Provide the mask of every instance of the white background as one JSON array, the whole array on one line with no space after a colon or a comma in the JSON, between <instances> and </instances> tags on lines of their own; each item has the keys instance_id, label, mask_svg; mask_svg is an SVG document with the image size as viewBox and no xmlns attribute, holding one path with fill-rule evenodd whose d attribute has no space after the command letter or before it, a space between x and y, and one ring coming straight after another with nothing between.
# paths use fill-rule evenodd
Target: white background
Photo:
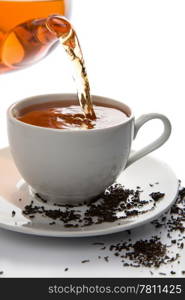
<instances>
[{"instance_id":1,"label":"white background","mask_svg":"<svg viewBox=\"0 0 185 300\"><path fill-rule=\"evenodd\" d=\"M185 146L184 140L185 96L185 2L180 0L73 0L71 19L78 33L85 59L90 80L92 93L111 97L126 103L133 109L136 117L149 112L157 112L165 114L171 121L173 129L171 138L162 148L156 151L155 155L169 164L174 170L178 178L185 182L184 162ZM71 77L70 65L62 49L58 47L53 53L44 60L28 69L0 76L0 122L1 126L0 147L8 145L6 130L6 110L9 105L22 98L37 94L61 92L75 92L75 87ZM153 121L145 126L133 146L136 150L159 135L162 127L159 121ZM16 235L2 231L2 238L8 247L13 245L8 242L12 238L16 242ZM36 246L38 239L31 242L29 237L24 237L25 243L29 240L25 247L32 243ZM15 272L13 267L15 262L9 267L12 271L9 276L24 275ZM43 263L42 276L49 267ZM5 257L4 267L10 264ZM44 240L42 246L48 247L46 240ZM31 274L25 270L25 277ZM56 249L60 242L55 241ZM37 252L35 247L32 253ZM22 252L27 252L26 247ZM38 243L42 243L40 239Z\"/></svg>"}]
</instances>

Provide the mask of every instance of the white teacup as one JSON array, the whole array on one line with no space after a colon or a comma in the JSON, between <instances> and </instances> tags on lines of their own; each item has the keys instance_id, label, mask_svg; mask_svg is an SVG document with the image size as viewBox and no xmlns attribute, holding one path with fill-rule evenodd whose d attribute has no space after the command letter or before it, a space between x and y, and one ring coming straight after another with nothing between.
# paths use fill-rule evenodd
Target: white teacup
<instances>
[{"instance_id":1,"label":"white teacup","mask_svg":"<svg viewBox=\"0 0 185 300\"><path fill-rule=\"evenodd\" d=\"M102 129L76 130L64 130L40 127L24 123L16 119L22 109L31 105L41 103L60 100L76 100L76 94L51 94L32 97L20 101L12 105L8 110L7 116L8 122L8 132L10 147L15 163L24 180L29 184L33 191L39 193L42 198L58 203L67 203L76 204L83 201L87 201L97 196L116 180L121 171L139 159L161 146L169 138L171 131L171 125L168 119L164 115L153 113L142 115L139 119L135 120L130 108L126 105L120 102L108 98L97 96L92 96L93 102L110 106L123 110L130 117L118 125ZM159 119L163 122L164 130L161 136L153 142L139 151L130 155L132 141L136 136L143 124L152 119Z\"/></svg>"}]
</instances>

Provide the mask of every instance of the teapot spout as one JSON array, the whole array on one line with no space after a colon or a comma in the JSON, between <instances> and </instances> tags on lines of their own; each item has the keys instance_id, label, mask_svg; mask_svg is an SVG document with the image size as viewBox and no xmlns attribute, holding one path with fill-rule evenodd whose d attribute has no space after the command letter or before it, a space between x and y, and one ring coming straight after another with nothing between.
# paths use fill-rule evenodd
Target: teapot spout
<instances>
[{"instance_id":1,"label":"teapot spout","mask_svg":"<svg viewBox=\"0 0 185 300\"><path fill-rule=\"evenodd\" d=\"M61 36L63 40L68 39L73 31L72 27L70 23L65 17L58 15L51 15L47 18L46 22L46 26L50 32L57 36L57 38L61 38Z\"/></svg>"}]
</instances>

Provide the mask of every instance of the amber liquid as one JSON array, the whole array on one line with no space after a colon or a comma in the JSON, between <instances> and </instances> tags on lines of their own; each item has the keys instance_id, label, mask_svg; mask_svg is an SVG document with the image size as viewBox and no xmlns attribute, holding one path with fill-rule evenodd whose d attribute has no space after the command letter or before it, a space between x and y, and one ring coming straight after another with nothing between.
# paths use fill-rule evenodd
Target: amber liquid
<instances>
[{"instance_id":1,"label":"amber liquid","mask_svg":"<svg viewBox=\"0 0 185 300\"><path fill-rule=\"evenodd\" d=\"M55 102L51 102L29 106L21 111L19 116L17 116L17 119L25 123L37 126L56 129L74 129L78 130L85 129L98 129L110 127L117 125L125 121L128 117L124 112L118 109L111 107L103 106L97 103L93 105L96 115L96 119L94 120L87 119L82 112L80 106L75 104L74 101L59 101Z\"/></svg>"},{"instance_id":2,"label":"amber liquid","mask_svg":"<svg viewBox=\"0 0 185 300\"><path fill-rule=\"evenodd\" d=\"M22 42L19 37L14 30L18 25L34 19L47 18L50 14L55 14L66 15L66 0L42 1L22 1L0 1L0 74L5 72L23 68L27 65L37 61L36 53L31 53L35 51L35 50L31 36L31 32L24 30L21 33L22 36L30 42L25 45ZM40 47L38 53L38 59L43 57L47 54L41 55L40 51L45 51L45 47ZM29 62L25 65L22 63L25 57L29 56Z\"/></svg>"},{"instance_id":3,"label":"amber liquid","mask_svg":"<svg viewBox=\"0 0 185 300\"><path fill-rule=\"evenodd\" d=\"M66 20L61 20L57 17L51 16L47 21L47 26L50 31L55 33L60 40L61 45L63 46L66 52L68 57L72 62L74 72L73 76L75 81L80 105L84 113L86 118L92 120L97 118L94 111L90 93L90 86L85 65L85 63L80 45L77 35L74 29L70 23Z\"/></svg>"}]
</instances>

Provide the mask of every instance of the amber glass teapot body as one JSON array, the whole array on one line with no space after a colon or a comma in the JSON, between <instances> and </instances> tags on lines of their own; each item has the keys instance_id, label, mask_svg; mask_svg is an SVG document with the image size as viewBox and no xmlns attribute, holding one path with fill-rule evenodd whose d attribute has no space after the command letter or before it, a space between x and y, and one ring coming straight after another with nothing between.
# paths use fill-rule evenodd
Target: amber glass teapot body
<instances>
[{"instance_id":1,"label":"amber glass teapot body","mask_svg":"<svg viewBox=\"0 0 185 300\"><path fill-rule=\"evenodd\" d=\"M36 62L48 54L54 47L58 40L50 38L47 34L46 29L44 26L45 21L48 16L54 14L65 16L67 13L69 1L65 0L47 0L49 1L35 0L2 1L0 0L0 74L3 73L24 68Z\"/></svg>"}]
</instances>

